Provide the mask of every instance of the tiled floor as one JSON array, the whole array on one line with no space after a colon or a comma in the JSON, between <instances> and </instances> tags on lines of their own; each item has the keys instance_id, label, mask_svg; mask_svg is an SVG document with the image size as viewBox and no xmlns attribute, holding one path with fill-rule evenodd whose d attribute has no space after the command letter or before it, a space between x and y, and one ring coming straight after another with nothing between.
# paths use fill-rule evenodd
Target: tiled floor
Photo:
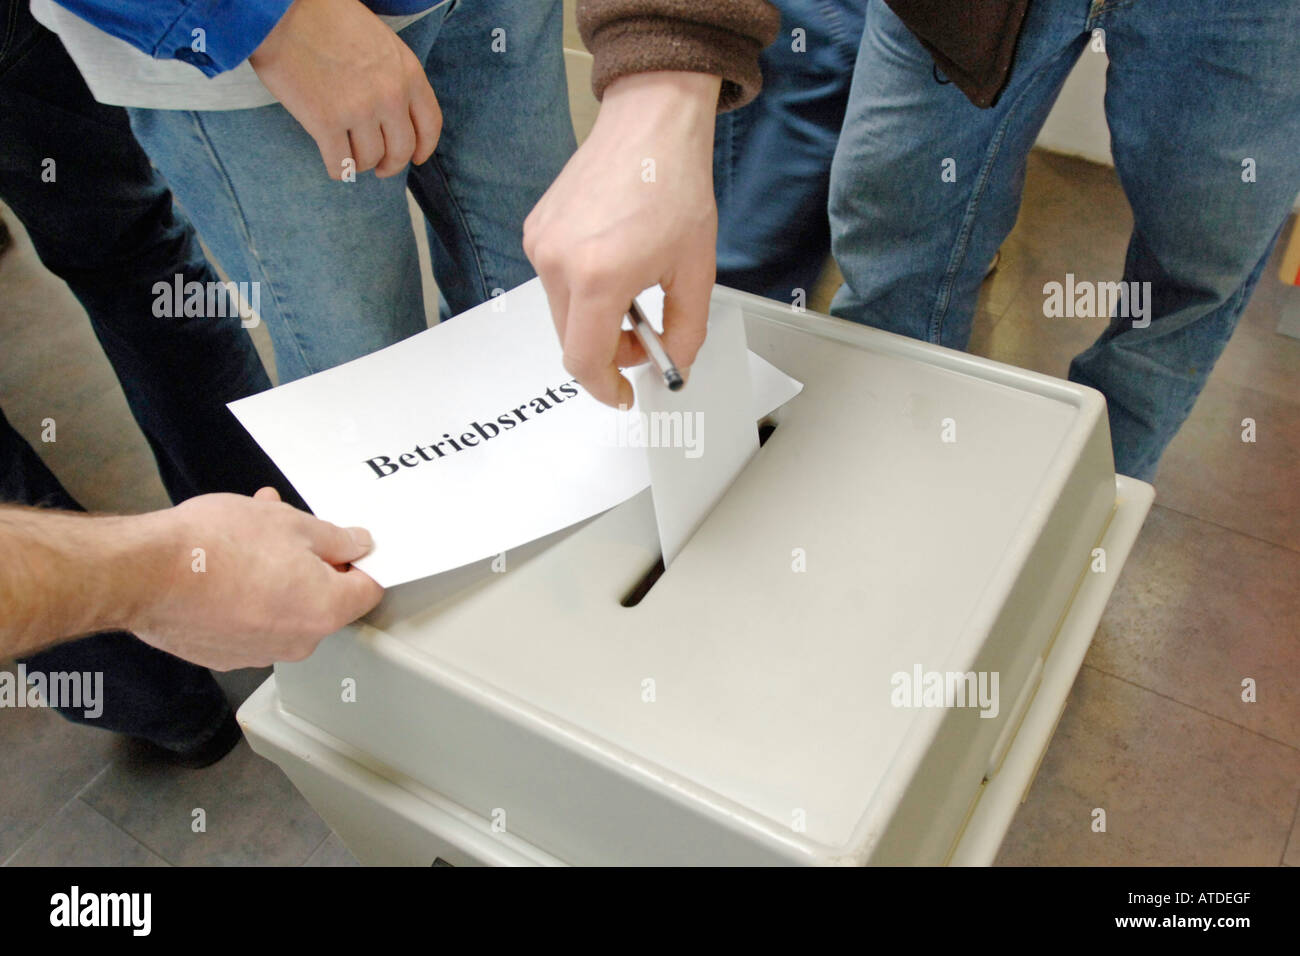
<instances>
[{"instance_id":1,"label":"tiled floor","mask_svg":"<svg viewBox=\"0 0 1300 956\"><path fill-rule=\"evenodd\" d=\"M1198 406L1168 453L1156 482L1158 501L1116 590L1029 797L1013 824L998 861L1005 864L1124 863L1300 865L1300 701L1297 623L1300 619L1300 461L1300 343L1273 332L1282 295L1299 295L1268 272ZM209 770L183 771L150 763L135 749L98 731L69 725L45 710L0 711L0 860L10 864L351 864L354 859L274 765L252 754L246 744ZM91 509L144 510L167 504L150 458L75 299L37 264L25 236L0 264L0 405L80 500ZM1045 154L1033 155L1022 216L982 297L972 349L990 357L1059 376L1099 331L1098 322L1042 318L1042 284L1065 274L1117 280L1130 221L1112 170ZM581 55L573 57L575 122L584 132L592 117ZM266 675L247 670L220 677L233 699L241 701ZM39 421L49 415L60 421L57 444L39 443ZM1258 443L1238 440L1243 417L1258 421ZM831 269L811 305L822 310L836 279ZM1258 685L1258 703L1241 702L1241 680L1249 676ZM1094 808L1106 810L1107 832L1093 833Z\"/></svg>"},{"instance_id":2,"label":"tiled floor","mask_svg":"<svg viewBox=\"0 0 1300 956\"><path fill-rule=\"evenodd\" d=\"M1277 281L1274 262L1262 281L1193 413L1161 461L1154 507L1107 609L1035 784L1008 833L998 863L1273 864L1300 862L1300 686L1300 485L1300 342L1275 333L1282 297L1300 294ZM1042 285L1071 271L1082 277L1118 280L1131 217L1112 169L1038 152L1032 157L1021 219L1004 246L1001 267L984 289L971 350L1001 361L1064 377L1071 357L1091 343L1105 322L1042 318ZM1241 420L1256 419L1258 442L1241 442ZM1092 832L1093 808L1106 809L1107 832ZM1256 681L1257 703L1242 702L1242 680Z\"/></svg>"}]
</instances>

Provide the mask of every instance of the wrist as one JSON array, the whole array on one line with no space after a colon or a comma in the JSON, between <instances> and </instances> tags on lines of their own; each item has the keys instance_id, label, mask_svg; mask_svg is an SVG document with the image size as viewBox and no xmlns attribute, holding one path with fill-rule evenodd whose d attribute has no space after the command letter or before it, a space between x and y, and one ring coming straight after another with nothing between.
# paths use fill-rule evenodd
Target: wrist
<instances>
[{"instance_id":1,"label":"wrist","mask_svg":"<svg viewBox=\"0 0 1300 956\"><path fill-rule=\"evenodd\" d=\"M682 71L658 71L628 75L611 82L604 92L597 123L603 118L613 118L630 122L641 128L676 129L685 132L708 131L711 142L722 78L712 74Z\"/></svg>"},{"instance_id":2,"label":"wrist","mask_svg":"<svg viewBox=\"0 0 1300 956\"><path fill-rule=\"evenodd\" d=\"M317 0L292 0L281 16L271 27L248 57L249 64L256 70L266 65L277 57L286 37L294 28L294 22L302 13L304 9L313 6Z\"/></svg>"},{"instance_id":3,"label":"wrist","mask_svg":"<svg viewBox=\"0 0 1300 956\"><path fill-rule=\"evenodd\" d=\"M111 619L104 625L112 629L143 630L152 619L154 610L172 591L179 565L189 558L190 552L184 549L183 515L177 506L160 511L139 515L98 519L112 524L104 530L109 543L104 563L115 570L108 573L108 583L114 592L103 605Z\"/></svg>"}]
</instances>

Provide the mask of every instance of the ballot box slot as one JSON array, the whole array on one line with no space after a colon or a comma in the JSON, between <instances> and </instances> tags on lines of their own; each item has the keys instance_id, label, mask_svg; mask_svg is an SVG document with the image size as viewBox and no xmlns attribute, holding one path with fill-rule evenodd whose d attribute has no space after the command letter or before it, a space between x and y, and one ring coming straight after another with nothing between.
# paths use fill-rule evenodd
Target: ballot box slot
<instances>
[{"instance_id":1,"label":"ballot box slot","mask_svg":"<svg viewBox=\"0 0 1300 956\"><path fill-rule=\"evenodd\" d=\"M665 571L665 564L661 554L652 566L641 576L627 593L620 601L622 607L629 608L637 606L649 592ZM758 423L758 435L760 448L765 444L777 427L777 423L772 417L766 417Z\"/></svg>"},{"instance_id":2,"label":"ballot box slot","mask_svg":"<svg viewBox=\"0 0 1300 956\"><path fill-rule=\"evenodd\" d=\"M629 608L637 606L665 571L665 565L661 555L655 563L636 583L620 602L621 606Z\"/></svg>"}]
</instances>

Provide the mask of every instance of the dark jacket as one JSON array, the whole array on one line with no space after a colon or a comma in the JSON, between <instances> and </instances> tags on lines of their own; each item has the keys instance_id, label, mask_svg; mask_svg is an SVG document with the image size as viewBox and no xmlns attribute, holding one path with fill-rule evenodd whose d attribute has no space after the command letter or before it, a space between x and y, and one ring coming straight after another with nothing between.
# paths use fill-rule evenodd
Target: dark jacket
<instances>
[{"instance_id":1,"label":"dark jacket","mask_svg":"<svg viewBox=\"0 0 1300 956\"><path fill-rule=\"evenodd\" d=\"M939 69L960 88L976 106L992 107L1007 83L1017 42L1029 0L885 0L934 58Z\"/></svg>"}]
</instances>

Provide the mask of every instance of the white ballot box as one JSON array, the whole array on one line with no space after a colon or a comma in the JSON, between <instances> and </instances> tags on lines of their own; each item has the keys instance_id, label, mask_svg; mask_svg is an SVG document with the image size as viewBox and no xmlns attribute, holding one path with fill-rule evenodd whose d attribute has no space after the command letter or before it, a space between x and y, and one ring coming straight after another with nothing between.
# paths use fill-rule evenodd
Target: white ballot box
<instances>
[{"instance_id":1,"label":"white ballot box","mask_svg":"<svg viewBox=\"0 0 1300 956\"><path fill-rule=\"evenodd\" d=\"M1114 473L1104 401L1098 393L1069 383L718 288L714 300L742 306L749 348L806 385L801 393L771 416L767 441L663 575L651 581L660 552L649 490L591 520L492 560L393 589L370 617L328 638L308 661L281 666L238 712L254 750L278 764L359 859L367 864L989 864L1032 780L1107 601L1153 498L1151 486Z\"/></svg>"}]
</instances>

